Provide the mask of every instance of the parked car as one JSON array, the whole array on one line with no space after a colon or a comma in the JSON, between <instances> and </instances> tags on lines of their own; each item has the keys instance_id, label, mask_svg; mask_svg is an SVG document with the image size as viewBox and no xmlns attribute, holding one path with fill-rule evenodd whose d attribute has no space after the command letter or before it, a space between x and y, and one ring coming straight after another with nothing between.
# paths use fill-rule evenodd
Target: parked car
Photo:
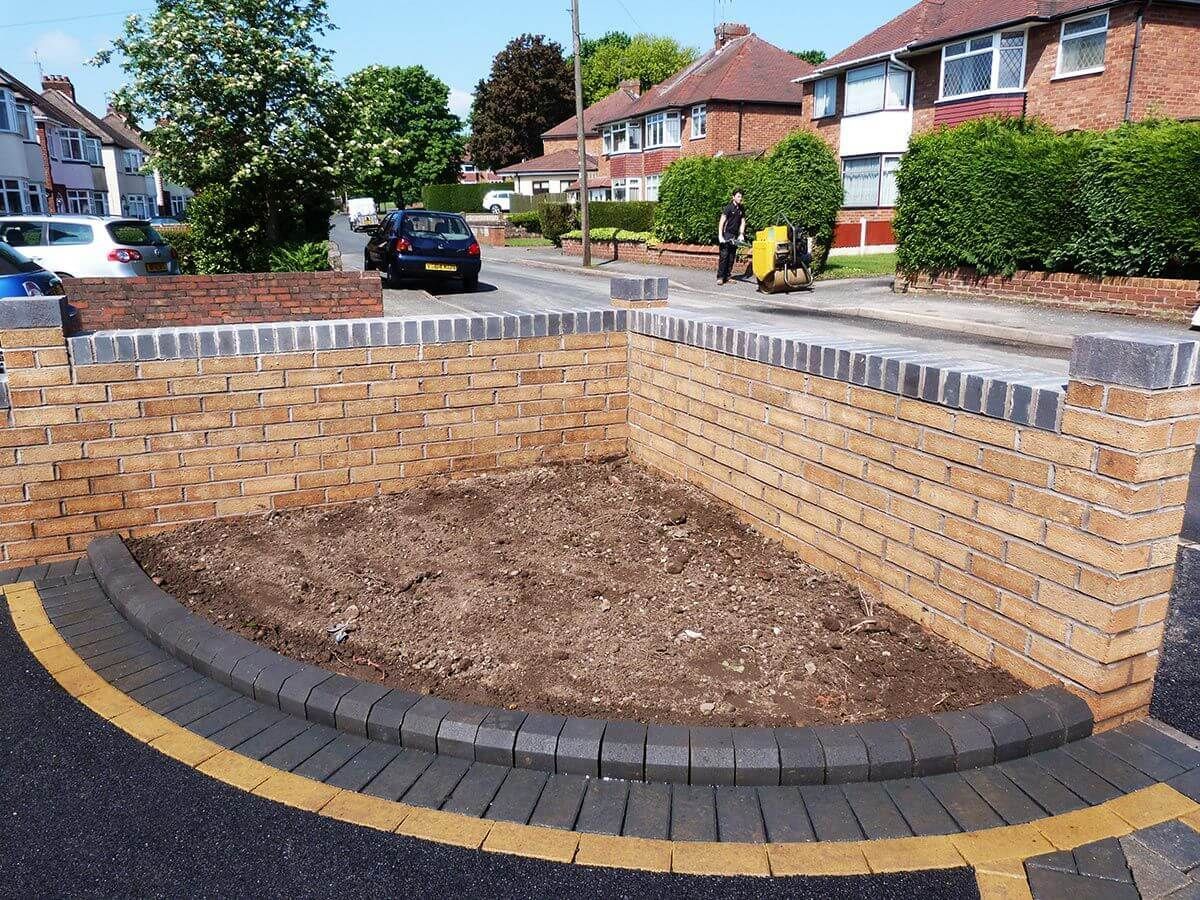
<instances>
[{"instance_id":1,"label":"parked car","mask_svg":"<svg viewBox=\"0 0 1200 900\"><path fill-rule=\"evenodd\" d=\"M149 220L151 225L155 227L172 226L180 226L184 224L184 222L176 217L171 216L169 217L153 217Z\"/></svg>"},{"instance_id":2,"label":"parked car","mask_svg":"<svg viewBox=\"0 0 1200 900\"><path fill-rule=\"evenodd\" d=\"M477 288L481 265L480 246L464 217L459 214L410 209L389 213L377 229L373 229L364 252L364 268L369 271L377 270L381 272L385 287L395 287L402 279L461 279L465 290L472 291Z\"/></svg>"},{"instance_id":3,"label":"parked car","mask_svg":"<svg viewBox=\"0 0 1200 900\"><path fill-rule=\"evenodd\" d=\"M347 210L350 221L351 230L355 232L365 232L379 225L380 221L375 199L368 197L362 198L352 198L347 201Z\"/></svg>"},{"instance_id":4,"label":"parked car","mask_svg":"<svg viewBox=\"0 0 1200 900\"><path fill-rule=\"evenodd\" d=\"M117 217L25 215L0 217L0 239L60 277L130 277L180 274L176 253L147 220Z\"/></svg>"},{"instance_id":5,"label":"parked car","mask_svg":"<svg viewBox=\"0 0 1200 900\"><path fill-rule=\"evenodd\" d=\"M67 334L74 334L80 329L78 311L66 302L64 283L60 278L5 243L0 242L0 303L5 299L44 296L58 296L62 307L64 328Z\"/></svg>"},{"instance_id":6,"label":"parked car","mask_svg":"<svg viewBox=\"0 0 1200 900\"><path fill-rule=\"evenodd\" d=\"M485 195L483 201L483 209L494 214L506 213L511 212L511 202L514 191L498 190L494 190Z\"/></svg>"}]
</instances>

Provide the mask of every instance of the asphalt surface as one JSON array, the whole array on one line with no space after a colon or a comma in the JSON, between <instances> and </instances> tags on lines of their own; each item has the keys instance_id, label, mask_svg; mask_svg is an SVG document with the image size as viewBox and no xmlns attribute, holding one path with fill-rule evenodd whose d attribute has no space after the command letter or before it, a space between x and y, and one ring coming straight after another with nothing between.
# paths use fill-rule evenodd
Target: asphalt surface
<instances>
[{"instance_id":1,"label":"asphalt surface","mask_svg":"<svg viewBox=\"0 0 1200 900\"><path fill-rule=\"evenodd\" d=\"M205 777L141 744L96 716L64 692L24 648L5 609L0 610L0 683L6 684L0 722L0 898L72 896L371 897L402 895L537 898L551 897L840 898L975 898L979 894L969 869L885 876L793 879L698 878L561 865L454 848L361 828L275 804Z\"/></svg>"}]
</instances>

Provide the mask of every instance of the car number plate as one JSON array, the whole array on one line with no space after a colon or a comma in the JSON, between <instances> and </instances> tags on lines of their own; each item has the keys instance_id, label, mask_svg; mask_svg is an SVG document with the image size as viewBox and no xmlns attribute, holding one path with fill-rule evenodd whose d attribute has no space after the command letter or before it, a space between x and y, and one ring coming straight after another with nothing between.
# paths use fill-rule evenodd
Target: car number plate
<instances>
[{"instance_id":1,"label":"car number plate","mask_svg":"<svg viewBox=\"0 0 1200 900\"><path fill-rule=\"evenodd\" d=\"M147 272L152 273L166 273L168 268L167 262L149 262L145 264Z\"/></svg>"},{"instance_id":2,"label":"car number plate","mask_svg":"<svg viewBox=\"0 0 1200 900\"><path fill-rule=\"evenodd\" d=\"M431 263L427 263L425 267L427 271L450 272L456 272L458 268L454 265L439 264Z\"/></svg>"}]
</instances>

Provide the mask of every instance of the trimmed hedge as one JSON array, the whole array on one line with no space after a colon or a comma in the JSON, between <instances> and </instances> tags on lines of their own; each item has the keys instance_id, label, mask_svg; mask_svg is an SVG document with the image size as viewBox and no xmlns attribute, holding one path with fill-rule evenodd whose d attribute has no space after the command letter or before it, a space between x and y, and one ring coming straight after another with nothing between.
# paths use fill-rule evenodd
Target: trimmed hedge
<instances>
[{"instance_id":1,"label":"trimmed hedge","mask_svg":"<svg viewBox=\"0 0 1200 900\"><path fill-rule=\"evenodd\" d=\"M176 252L178 264L182 275L198 275L196 263L194 243L191 226L187 224L156 226L158 232Z\"/></svg>"},{"instance_id":2,"label":"trimmed hedge","mask_svg":"<svg viewBox=\"0 0 1200 900\"><path fill-rule=\"evenodd\" d=\"M687 156L674 161L662 175L653 231L659 239L666 242L697 244L713 244L717 242L717 231L721 211L728 203L734 189L741 187L749 168L749 161L739 158L695 156Z\"/></svg>"},{"instance_id":3,"label":"trimmed hedge","mask_svg":"<svg viewBox=\"0 0 1200 900\"><path fill-rule=\"evenodd\" d=\"M513 190L513 183L501 183L457 184L436 184L427 186L422 192L422 201L426 209L457 213L484 213L483 198L487 193L497 190Z\"/></svg>"},{"instance_id":4,"label":"trimmed hedge","mask_svg":"<svg viewBox=\"0 0 1200 900\"><path fill-rule=\"evenodd\" d=\"M651 245L655 244L653 232L644 231L632 231L608 227L594 228L589 229L592 241L607 243L611 242L622 243L643 243ZM582 230L576 229L561 235L562 239L582 240L583 234Z\"/></svg>"},{"instance_id":5,"label":"trimmed hedge","mask_svg":"<svg viewBox=\"0 0 1200 900\"><path fill-rule=\"evenodd\" d=\"M510 214L507 221L514 226L521 227L531 233L541 234L541 228L540 218L537 211L533 211L514 213Z\"/></svg>"},{"instance_id":6,"label":"trimmed hedge","mask_svg":"<svg viewBox=\"0 0 1200 900\"><path fill-rule=\"evenodd\" d=\"M590 224L592 228L611 228L629 231L647 232L653 229L657 203L650 201L607 202L596 201L589 204Z\"/></svg>"},{"instance_id":7,"label":"trimmed hedge","mask_svg":"<svg viewBox=\"0 0 1200 900\"><path fill-rule=\"evenodd\" d=\"M541 228L541 234L556 245L561 246L562 235L578 225L577 215L574 206L568 203L547 203L537 206L537 212Z\"/></svg>"}]
</instances>

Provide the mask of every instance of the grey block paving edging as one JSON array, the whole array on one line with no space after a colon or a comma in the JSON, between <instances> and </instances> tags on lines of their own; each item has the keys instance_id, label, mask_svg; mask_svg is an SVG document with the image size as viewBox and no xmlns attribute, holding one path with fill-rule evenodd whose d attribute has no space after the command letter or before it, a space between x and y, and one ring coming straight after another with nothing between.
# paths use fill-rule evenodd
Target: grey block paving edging
<instances>
[{"instance_id":1,"label":"grey block paving edging","mask_svg":"<svg viewBox=\"0 0 1200 900\"><path fill-rule=\"evenodd\" d=\"M1057 687L1037 690L964 711L869 725L804 728L679 727L561 716L480 707L380 687L285 658L190 613L146 575L119 536L94 539L87 552L97 580L115 607L150 641L198 671L239 692L288 713L350 733L419 750L515 768L632 780L713 785L809 785L877 781L949 773L1011 760L1088 737L1095 723L1087 703Z\"/></svg>"}]
</instances>

